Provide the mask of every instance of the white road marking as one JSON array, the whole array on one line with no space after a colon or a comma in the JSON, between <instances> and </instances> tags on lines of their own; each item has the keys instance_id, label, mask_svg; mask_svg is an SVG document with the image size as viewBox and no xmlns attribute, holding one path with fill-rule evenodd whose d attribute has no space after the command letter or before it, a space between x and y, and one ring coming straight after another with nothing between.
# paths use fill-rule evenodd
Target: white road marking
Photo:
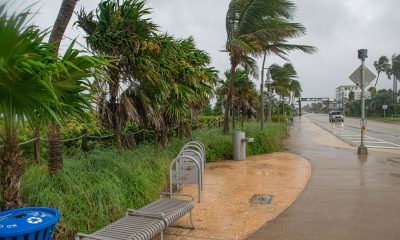
<instances>
[{"instance_id":1,"label":"white road marking","mask_svg":"<svg viewBox=\"0 0 400 240\"><path fill-rule=\"evenodd\" d=\"M360 133L345 129L343 125L334 124L330 125L331 129L330 132L334 135L341 138L345 141L349 142L350 144L354 145L361 142L360 140L354 140L361 138L361 134ZM365 142L367 147L376 148L381 148L386 149L384 148L393 149L400 149L400 145L381 139L367 135L365 135ZM385 139L387 137L398 139L400 138L400 136L384 135ZM325 125L329 128L329 124L324 123L321 121L315 120ZM369 144L379 144L377 145L367 145ZM355 128L356 127L348 126L349 127ZM374 132L369 132L372 133ZM394 147L391 146L396 146Z\"/></svg>"}]
</instances>

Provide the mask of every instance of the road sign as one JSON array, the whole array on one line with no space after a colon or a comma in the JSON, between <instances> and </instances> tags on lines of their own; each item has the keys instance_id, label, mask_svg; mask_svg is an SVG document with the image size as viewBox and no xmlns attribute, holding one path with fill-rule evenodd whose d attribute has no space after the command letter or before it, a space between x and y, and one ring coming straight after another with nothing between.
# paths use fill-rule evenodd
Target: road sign
<instances>
[{"instance_id":1,"label":"road sign","mask_svg":"<svg viewBox=\"0 0 400 240\"><path fill-rule=\"evenodd\" d=\"M388 109L388 105L382 105L382 109L384 110Z\"/></svg>"},{"instance_id":2,"label":"road sign","mask_svg":"<svg viewBox=\"0 0 400 240\"><path fill-rule=\"evenodd\" d=\"M362 119L360 122L360 126L365 127L367 126L367 119Z\"/></svg>"},{"instance_id":3,"label":"road sign","mask_svg":"<svg viewBox=\"0 0 400 240\"><path fill-rule=\"evenodd\" d=\"M361 82L361 70L362 66L360 66L349 76L350 80L351 80L358 86L360 86ZM365 78L364 87L368 86L376 77L374 73L370 71L366 66L365 68Z\"/></svg>"},{"instance_id":4,"label":"road sign","mask_svg":"<svg viewBox=\"0 0 400 240\"><path fill-rule=\"evenodd\" d=\"M361 99L361 94L363 93L359 92L355 92L355 99ZM365 99L371 99L371 92L365 92L365 97L364 95Z\"/></svg>"},{"instance_id":5,"label":"road sign","mask_svg":"<svg viewBox=\"0 0 400 240\"><path fill-rule=\"evenodd\" d=\"M320 102L325 101L329 101L330 99L326 97L320 98L322 97L318 97L316 98L300 98L300 101L322 101Z\"/></svg>"}]
</instances>

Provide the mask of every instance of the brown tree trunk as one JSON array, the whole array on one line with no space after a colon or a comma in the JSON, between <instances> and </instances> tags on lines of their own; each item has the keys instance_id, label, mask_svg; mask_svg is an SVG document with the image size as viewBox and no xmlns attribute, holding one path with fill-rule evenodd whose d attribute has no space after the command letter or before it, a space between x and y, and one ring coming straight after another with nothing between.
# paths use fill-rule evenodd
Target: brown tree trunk
<instances>
[{"instance_id":1,"label":"brown tree trunk","mask_svg":"<svg viewBox=\"0 0 400 240\"><path fill-rule=\"evenodd\" d=\"M4 143L4 146L1 150L0 157L1 175L0 179L1 183L0 189L1 191L1 195L5 209L12 209L20 207L22 205L22 201L19 199L20 185L20 179L23 173L24 168L20 150L17 142L15 133L7 136Z\"/></svg>"},{"instance_id":2,"label":"brown tree trunk","mask_svg":"<svg viewBox=\"0 0 400 240\"><path fill-rule=\"evenodd\" d=\"M168 130L167 128L163 128L161 134L161 143L163 146L163 147L167 146L168 142Z\"/></svg>"},{"instance_id":3,"label":"brown tree trunk","mask_svg":"<svg viewBox=\"0 0 400 240\"><path fill-rule=\"evenodd\" d=\"M235 75L235 71L237 64L234 60L231 59L231 64L230 75L228 92L227 97L225 104L224 121L224 133L227 134L229 133L229 120L230 108L232 104L232 100L234 88Z\"/></svg>"},{"instance_id":4,"label":"brown tree trunk","mask_svg":"<svg viewBox=\"0 0 400 240\"><path fill-rule=\"evenodd\" d=\"M146 135L145 128L143 127L140 129L144 131L141 132L142 140L143 144L146 140Z\"/></svg>"},{"instance_id":5,"label":"brown tree trunk","mask_svg":"<svg viewBox=\"0 0 400 240\"><path fill-rule=\"evenodd\" d=\"M49 38L49 43L54 44L53 52L58 53L61 41L69 22L74 10L77 0L63 0L60 9ZM49 124L47 131L48 140L47 144L48 158L49 174L52 175L62 168L62 152L60 138L60 127L58 123Z\"/></svg>"},{"instance_id":6,"label":"brown tree trunk","mask_svg":"<svg viewBox=\"0 0 400 240\"><path fill-rule=\"evenodd\" d=\"M36 139L33 143L34 147L34 160L33 160L35 164L41 163L40 162L40 128L39 126L35 128L33 134L33 138L37 138Z\"/></svg>"},{"instance_id":7,"label":"brown tree trunk","mask_svg":"<svg viewBox=\"0 0 400 240\"><path fill-rule=\"evenodd\" d=\"M87 152L89 151L88 144L88 142L87 129L82 129L81 134L82 132L82 138L81 147L82 151L86 153Z\"/></svg>"},{"instance_id":8,"label":"brown tree trunk","mask_svg":"<svg viewBox=\"0 0 400 240\"><path fill-rule=\"evenodd\" d=\"M49 175L51 176L55 174L62 169L63 165L62 152L62 148L60 140L60 126L57 122L56 124L50 124L48 125L47 134L47 149L48 167Z\"/></svg>"},{"instance_id":9,"label":"brown tree trunk","mask_svg":"<svg viewBox=\"0 0 400 240\"><path fill-rule=\"evenodd\" d=\"M272 93L271 92L270 93L271 89L268 89L268 92L269 96L268 94L269 99L268 110L268 116L267 118L270 123L272 120L272 108L273 98L271 97Z\"/></svg>"},{"instance_id":10,"label":"brown tree trunk","mask_svg":"<svg viewBox=\"0 0 400 240\"><path fill-rule=\"evenodd\" d=\"M236 108L235 105L232 109L232 131L235 131L236 126L235 122L237 113L236 112Z\"/></svg>"},{"instance_id":11,"label":"brown tree trunk","mask_svg":"<svg viewBox=\"0 0 400 240\"><path fill-rule=\"evenodd\" d=\"M111 68L110 72L111 80L113 80L109 83L110 97L110 102L112 125L114 133L114 143L117 148L122 148L121 135L121 119L118 118L118 111L120 107L120 103L121 102L117 101L119 90L119 78L117 70Z\"/></svg>"},{"instance_id":12,"label":"brown tree trunk","mask_svg":"<svg viewBox=\"0 0 400 240\"><path fill-rule=\"evenodd\" d=\"M63 36L66 29L68 25L78 0L63 0L61 6L59 10L58 15L52 29L49 40L49 43L53 43L55 47L54 50L56 53L59 51L59 47Z\"/></svg>"}]
</instances>

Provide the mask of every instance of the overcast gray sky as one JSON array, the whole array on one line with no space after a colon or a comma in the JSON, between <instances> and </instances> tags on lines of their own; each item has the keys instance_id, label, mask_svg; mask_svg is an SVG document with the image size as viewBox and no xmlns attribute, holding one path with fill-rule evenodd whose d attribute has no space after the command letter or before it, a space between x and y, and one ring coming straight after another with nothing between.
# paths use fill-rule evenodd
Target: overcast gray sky
<instances>
[{"instance_id":1,"label":"overcast gray sky","mask_svg":"<svg viewBox=\"0 0 400 240\"><path fill-rule=\"evenodd\" d=\"M303 24L307 29L307 35L292 42L311 45L318 47L318 52L312 56L294 52L289 57L296 69L303 87L303 97L334 97L335 88L340 85L352 84L348 77L360 64L357 58L357 50L361 48L367 48L370 53L365 65L374 72L373 62L382 55L391 56L396 53L400 54L400 32L398 28L400 21L400 15L398 11L400 7L400 0L294 0L298 8L295 20ZM222 73L229 68L229 59L226 53L220 52L224 47L226 39L225 16L230 0L149 0L147 6L152 8L152 17L154 22L159 25L162 32L167 32L177 37L182 37L194 36L199 48L207 51L212 56L212 65ZM38 2L36 6L41 9L34 19L35 24L48 29L53 24L62 0L16 0L14 7L26 6L31 2ZM84 33L71 25L77 20L74 15L65 35L70 38L75 38L79 36L78 41L85 45ZM75 10L79 10L82 6L89 10L94 10L100 0L80 0ZM391 88L392 84L383 73L378 84L378 88ZM267 58L267 65L275 63L283 64L284 60L271 56ZM70 40L66 39L61 45L65 48Z\"/></svg>"}]
</instances>

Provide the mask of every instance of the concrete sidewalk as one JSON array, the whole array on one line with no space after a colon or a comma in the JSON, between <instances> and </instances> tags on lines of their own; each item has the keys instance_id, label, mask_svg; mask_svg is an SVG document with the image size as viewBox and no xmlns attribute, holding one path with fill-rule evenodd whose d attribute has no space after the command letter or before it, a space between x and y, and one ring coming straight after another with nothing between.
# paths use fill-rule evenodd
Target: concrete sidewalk
<instances>
[{"instance_id":1,"label":"concrete sidewalk","mask_svg":"<svg viewBox=\"0 0 400 240\"><path fill-rule=\"evenodd\" d=\"M400 240L400 151L376 151L370 148L368 157L359 157L356 153L356 149L347 145L303 117L301 120L296 119L290 138L286 144L288 150L309 160L312 164L313 172L308 185L293 205L272 221L267 224L247 239L251 240L343 240L347 239L358 240L378 239L383 240Z\"/></svg>"},{"instance_id":2,"label":"concrete sidewalk","mask_svg":"<svg viewBox=\"0 0 400 240\"><path fill-rule=\"evenodd\" d=\"M193 239L243 239L277 216L294 202L307 183L311 172L309 161L290 153L275 153L265 155L250 157L245 161L224 161L212 163L207 163L205 174L205 184L201 205L196 202L193 212L193 218L196 229L192 230L187 228L189 224L188 215L177 222L177 227L170 227L165 231L167 240L172 239L186 240ZM273 194L271 204L256 204L249 202L255 194ZM185 185L183 194L197 195L196 187L192 185Z\"/></svg>"}]
</instances>

